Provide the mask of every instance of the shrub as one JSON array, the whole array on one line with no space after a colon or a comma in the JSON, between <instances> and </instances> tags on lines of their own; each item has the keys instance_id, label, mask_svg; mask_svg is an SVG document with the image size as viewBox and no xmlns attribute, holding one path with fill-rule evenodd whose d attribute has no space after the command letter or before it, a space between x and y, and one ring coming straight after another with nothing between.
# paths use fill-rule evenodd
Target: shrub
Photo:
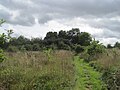
<instances>
[{"instance_id":1,"label":"shrub","mask_svg":"<svg viewBox=\"0 0 120 90\"><path fill-rule=\"evenodd\" d=\"M18 46L19 50L23 52L27 50L26 49L24 45L20 46Z\"/></svg>"},{"instance_id":2,"label":"shrub","mask_svg":"<svg viewBox=\"0 0 120 90\"><path fill-rule=\"evenodd\" d=\"M85 47L78 45L77 46L75 50L77 53L80 53L80 57L86 61L88 62L91 61L96 60L100 54L101 54L105 51L105 47L101 44L99 44L99 42L94 40L94 41L91 42L91 45L90 45L86 47Z\"/></svg>"},{"instance_id":3,"label":"shrub","mask_svg":"<svg viewBox=\"0 0 120 90\"><path fill-rule=\"evenodd\" d=\"M48 45L48 49L56 50L57 49L57 45L53 44L52 43L49 47Z\"/></svg>"},{"instance_id":4,"label":"shrub","mask_svg":"<svg viewBox=\"0 0 120 90\"><path fill-rule=\"evenodd\" d=\"M3 51L4 50L0 49L0 63L4 61L5 59L5 55L4 57Z\"/></svg>"},{"instance_id":5,"label":"shrub","mask_svg":"<svg viewBox=\"0 0 120 90\"><path fill-rule=\"evenodd\" d=\"M40 48L39 44L33 44L33 51L39 51L40 49Z\"/></svg>"},{"instance_id":6,"label":"shrub","mask_svg":"<svg viewBox=\"0 0 120 90\"><path fill-rule=\"evenodd\" d=\"M80 45L76 45L75 50L76 53L80 53L84 51L84 47L83 47Z\"/></svg>"},{"instance_id":7,"label":"shrub","mask_svg":"<svg viewBox=\"0 0 120 90\"><path fill-rule=\"evenodd\" d=\"M103 53L105 49L103 45L102 44L98 44L100 43L94 40L88 48L87 52L88 52L89 55L94 55L98 53Z\"/></svg>"},{"instance_id":8,"label":"shrub","mask_svg":"<svg viewBox=\"0 0 120 90\"><path fill-rule=\"evenodd\" d=\"M97 56L105 51L105 47L101 44L99 44L99 42L94 40L91 44L91 45L86 48L85 52L88 54L89 54L88 60L86 61L89 61L94 60L98 58Z\"/></svg>"},{"instance_id":9,"label":"shrub","mask_svg":"<svg viewBox=\"0 0 120 90\"><path fill-rule=\"evenodd\" d=\"M26 44L25 46L26 50L31 51L32 51L33 47L31 44Z\"/></svg>"},{"instance_id":10,"label":"shrub","mask_svg":"<svg viewBox=\"0 0 120 90\"><path fill-rule=\"evenodd\" d=\"M109 49L110 49L114 47L110 44L108 44L107 47Z\"/></svg>"},{"instance_id":11,"label":"shrub","mask_svg":"<svg viewBox=\"0 0 120 90\"><path fill-rule=\"evenodd\" d=\"M120 50L120 43L118 42L116 42L114 46L115 48L119 48Z\"/></svg>"},{"instance_id":12,"label":"shrub","mask_svg":"<svg viewBox=\"0 0 120 90\"><path fill-rule=\"evenodd\" d=\"M84 59L84 61L88 61L86 62L91 61L89 60L90 56L87 52L84 52L80 53L80 58Z\"/></svg>"},{"instance_id":13,"label":"shrub","mask_svg":"<svg viewBox=\"0 0 120 90\"><path fill-rule=\"evenodd\" d=\"M69 45L66 44L62 41L61 40L58 44L58 49L69 50L71 49Z\"/></svg>"},{"instance_id":14,"label":"shrub","mask_svg":"<svg viewBox=\"0 0 120 90\"><path fill-rule=\"evenodd\" d=\"M108 90L119 90L120 88L120 69L116 68L110 68L106 70L105 70L102 77L105 82L107 85Z\"/></svg>"},{"instance_id":15,"label":"shrub","mask_svg":"<svg viewBox=\"0 0 120 90\"><path fill-rule=\"evenodd\" d=\"M18 50L19 49L15 46L9 46L7 50L9 52L17 52Z\"/></svg>"}]
</instances>

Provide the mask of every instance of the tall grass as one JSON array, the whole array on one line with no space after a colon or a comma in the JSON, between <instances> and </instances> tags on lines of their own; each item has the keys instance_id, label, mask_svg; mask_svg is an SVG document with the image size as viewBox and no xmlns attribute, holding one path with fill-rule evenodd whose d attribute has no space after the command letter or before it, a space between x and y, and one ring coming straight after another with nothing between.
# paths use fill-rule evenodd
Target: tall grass
<instances>
[{"instance_id":1,"label":"tall grass","mask_svg":"<svg viewBox=\"0 0 120 90\"><path fill-rule=\"evenodd\" d=\"M112 67L120 67L120 50L115 48L113 49L107 49L106 52L98 56L100 57L97 57L97 64L98 62L99 66L100 64L103 69L108 69Z\"/></svg>"},{"instance_id":2,"label":"tall grass","mask_svg":"<svg viewBox=\"0 0 120 90\"><path fill-rule=\"evenodd\" d=\"M102 72L103 74L102 79L103 77L103 79L107 85L108 90L120 90L120 50L116 48L112 48L114 49L107 49L106 52L100 55L100 53L97 57L97 60L92 62L92 67L93 65L95 69L96 69ZM94 65L93 64L94 62Z\"/></svg>"},{"instance_id":3,"label":"tall grass","mask_svg":"<svg viewBox=\"0 0 120 90\"><path fill-rule=\"evenodd\" d=\"M0 90L72 90L72 88L74 84L74 68L72 64L73 55L71 52L67 51L53 51L49 53L50 55L50 57L47 56L45 52L20 52L14 53L6 52L7 60L0 64Z\"/></svg>"},{"instance_id":4,"label":"tall grass","mask_svg":"<svg viewBox=\"0 0 120 90\"><path fill-rule=\"evenodd\" d=\"M102 79L106 82L107 85L109 90L115 90L120 89L120 50L116 49L109 49L111 50L106 50L106 52L102 54L96 55L97 59L92 61L88 63L84 62L85 61L79 58L80 57L75 58L74 54L72 52L68 51L61 50L59 51L55 51L49 50L51 51L37 52L17 52L15 53L9 52L5 52L7 60L5 60L1 63L0 64L0 90L85 90L98 90L103 89L104 84L102 81ZM102 72L98 72L95 70L98 70ZM94 67L90 67L90 65L92 66ZM102 74L102 78L101 77Z\"/></svg>"}]
</instances>

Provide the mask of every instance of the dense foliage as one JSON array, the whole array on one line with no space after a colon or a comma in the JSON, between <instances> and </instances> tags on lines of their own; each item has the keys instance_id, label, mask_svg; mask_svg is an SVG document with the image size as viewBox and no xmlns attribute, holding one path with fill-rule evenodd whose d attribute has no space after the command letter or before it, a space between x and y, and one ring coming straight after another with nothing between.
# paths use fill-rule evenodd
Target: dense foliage
<instances>
[{"instance_id":1,"label":"dense foliage","mask_svg":"<svg viewBox=\"0 0 120 90\"><path fill-rule=\"evenodd\" d=\"M4 53L3 55L3 50L1 49L4 44L4 43L6 40L6 36L3 32L3 34L0 34L0 63L4 61L3 60L5 59ZM0 21L0 26L5 22L2 18Z\"/></svg>"},{"instance_id":2,"label":"dense foliage","mask_svg":"<svg viewBox=\"0 0 120 90\"><path fill-rule=\"evenodd\" d=\"M3 39L5 43L0 45L0 47L9 51L20 50L24 49L23 48L28 51L37 51L44 50L49 48L56 49L71 50L75 50L77 45L84 46L89 46L91 44L92 38L90 34L86 32L80 32L80 30L76 28L68 31L64 31L62 30L58 32L60 33L54 32L48 32L45 37L44 39L38 38L34 38L30 39L23 37L25 36L19 36L17 39L16 37L12 38L8 43L7 40ZM10 36L11 33L12 35L12 30L10 33L10 30L8 35ZM2 37L4 35L3 33Z\"/></svg>"},{"instance_id":3,"label":"dense foliage","mask_svg":"<svg viewBox=\"0 0 120 90\"><path fill-rule=\"evenodd\" d=\"M5 57L2 49L0 49L0 63L4 61L5 59Z\"/></svg>"}]
</instances>

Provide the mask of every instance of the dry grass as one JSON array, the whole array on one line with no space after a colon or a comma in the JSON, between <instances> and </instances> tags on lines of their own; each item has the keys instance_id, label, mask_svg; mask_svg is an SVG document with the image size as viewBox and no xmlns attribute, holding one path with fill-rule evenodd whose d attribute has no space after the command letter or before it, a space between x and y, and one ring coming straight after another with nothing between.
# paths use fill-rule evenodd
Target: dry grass
<instances>
[{"instance_id":1,"label":"dry grass","mask_svg":"<svg viewBox=\"0 0 120 90\"><path fill-rule=\"evenodd\" d=\"M120 50L118 49L109 49L107 50L106 51L106 52L100 55L99 55L97 63L100 65L101 65L102 68L106 69L112 67L116 66L114 67L120 67Z\"/></svg>"},{"instance_id":2,"label":"dry grass","mask_svg":"<svg viewBox=\"0 0 120 90\"><path fill-rule=\"evenodd\" d=\"M103 74L102 77L104 81L107 85L107 88L110 90L120 90L120 50L115 48L113 49L109 49L103 54L99 55L97 62L98 67L99 66L98 70L99 68L101 70Z\"/></svg>"},{"instance_id":3,"label":"dry grass","mask_svg":"<svg viewBox=\"0 0 120 90\"><path fill-rule=\"evenodd\" d=\"M6 52L7 60L5 60L2 64L1 62L0 71L1 75L0 76L0 88L4 88L2 87L12 90L16 90L17 87L17 90L23 90L23 88L30 87L33 82L34 82L36 78L41 77L41 76L49 74L53 76L56 75L62 76L66 78L65 79L70 81L70 82L74 81L74 68L72 64L73 54L72 52L66 51L55 51L50 53L50 57L47 56L46 53L42 52L22 52L12 53ZM7 81L11 79L12 76L13 81ZM29 90L33 90L35 89L31 89ZM59 81L61 81L60 79ZM42 90L44 90L43 88Z\"/></svg>"}]
</instances>

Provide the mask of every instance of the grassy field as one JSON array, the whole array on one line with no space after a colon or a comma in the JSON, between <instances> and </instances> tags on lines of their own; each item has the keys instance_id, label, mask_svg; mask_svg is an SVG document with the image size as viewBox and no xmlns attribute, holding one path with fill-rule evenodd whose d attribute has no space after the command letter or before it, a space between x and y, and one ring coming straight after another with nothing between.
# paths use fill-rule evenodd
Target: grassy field
<instances>
[{"instance_id":1,"label":"grassy field","mask_svg":"<svg viewBox=\"0 0 120 90\"><path fill-rule=\"evenodd\" d=\"M120 66L120 50L116 48L112 49L110 49L106 50L106 52L98 56L97 61L96 59L97 64L99 64L101 68L105 69L114 68L114 67L119 68Z\"/></svg>"},{"instance_id":2,"label":"grassy field","mask_svg":"<svg viewBox=\"0 0 120 90\"><path fill-rule=\"evenodd\" d=\"M4 62L0 63L0 90L107 90L105 86L105 82L103 82L103 78L109 82L109 78L111 82L111 80L110 78L115 78L111 76L111 70L109 73L110 68L114 68L118 70L120 70L118 68L120 65L120 61L119 57L120 51L116 50L107 50L107 52L105 52L105 54L98 55L100 56L96 60L89 63L84 61L83 59L80 59L80 56L75 56L73 52L61 50L59 51L51 51L47 50L49 51L39 52L18 52L14 53L8 52L5 53L7 57L5 58L7 58ZM119 75L115 77L117 77L117 84L119 87ZM106 75L107 77L102 76L107 73L106 72L107 70L109 74ZM112 89L109 90L120 90L116 88ZM109 83L107 83L109 85L110 87Z\"/></svg>"},{"instance_id":3,"label":"grassy field","mask_svg":"<svg viewBox=\"0 0 120 90\"><path fill-rule=\"evenodd\" d=\"M65 51L59 51L55 52L49 52L50 56L45 52L26 52L10 53L6 53L6 55L8 59L3 62L0 67L0 90L72 90L72 88L74 84L74 68L72 64L73 55L71 52Z\"/></svg>"}]
</instances>

